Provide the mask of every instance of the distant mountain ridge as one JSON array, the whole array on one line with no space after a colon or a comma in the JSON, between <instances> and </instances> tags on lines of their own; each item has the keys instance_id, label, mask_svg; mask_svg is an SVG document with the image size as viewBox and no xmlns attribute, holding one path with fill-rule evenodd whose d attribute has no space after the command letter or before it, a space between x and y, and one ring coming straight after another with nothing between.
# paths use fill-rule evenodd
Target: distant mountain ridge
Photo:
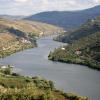
<instances>
[{"instance_id":1,"label":"distant mountain ridge","mask_svg":"<svg viewBox=\"0 0 100 100\"><path fill-rule=\"evenodd\" d=\"M29 16L24 19L31 20L33 20L43 22L50 24L56 25L61 27L68 28L75 28L86 22L88 19L94 18L98 16L100 16L100 4L99 6L95 6L95 7L83 10L77 11L54 11L44 12Z\"/></svg>"},{"instance_id":2,"label":"distant mountain ridge","mask_svg":"<svg viewBox=\"0 0 100 100\"><path fill-rule=\"evenodd\" d=\"M2 18L10 20L20 20L24 18L26 16L16 15L18 16L10 15L0 15L0 18Z\"/></svg>"}]
</instances>

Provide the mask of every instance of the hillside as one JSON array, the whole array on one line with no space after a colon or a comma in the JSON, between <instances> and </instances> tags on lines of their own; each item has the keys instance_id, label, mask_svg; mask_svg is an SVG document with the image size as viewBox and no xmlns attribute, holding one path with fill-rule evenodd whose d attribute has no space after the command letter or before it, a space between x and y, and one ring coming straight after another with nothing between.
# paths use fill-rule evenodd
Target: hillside
<instances>
[{"instance_id":1,"label":"hillside","mask_svg":"<svg viewBox=\"0 0 100 100\"><path fill-rule=\"evenodd\" d=\"M100 30L100 17L97 17L97 18L89 20L87 21L89 22L87 22L81 26L77 29L71 32L66 32L62 34L64 35L59 35L55 40L67 43L71 43L75 41L75 40L79 40L80 38L85 37L89 35L96 33L94 32L99 32Z\"/></svg>"},{"instance_id":2,"label":"hillside","mask_svg":"<svg viewBox=\"0 0 100 100\"><path fill-rule=\"evenodd\" d=\"M35 35L39 36L41 33L42 31L44 35L52 34L62 31L63 29L59 27L57 27L53 25L42 23L34 21L19 20L14 20L0 19L0 24L4 25L10 28L14 28L19 30L23 32L28 34Z\"/></svg>"},{"instance_id":3,"label":"hillside","mask_svg":"<svg viewBox=\"0 0 100 100\"><path fill-rule=\"evenodd\" d=\"M2 58L17 52L25 49L36 47L36 43L34 39L34 41L32 40L33 41L29 40L26 39L21 37L21 38L17 36L13 35L9 33L0 33L0 58Z\"/></svg>"},{"instance_id":4,"label":"hillside","mask_svg":"<svg viewBox=\"0 0 100 100\"><path fill-rule=\"evenodd\" d=\"M97 6L95 7L83 10L77 11L56 11L44 12L33 15L30 16L25 18L25 19L29 20L33 20L41 22L45 22L46 23L55 25L69 29L70 27L70 29L79 27L80 25L84 23L89 19L94 18L98 16L100 16L100 6Z\"/></svg>"},{"instance_id":5,"label":"hillside","mask_svg":"<svg viewBox=\"0 0 100 100\"><path fill-rule=\"evenodd\" d=\"M46 24L44 23L34 22L22 20L14 21L15 20L0 19L0 58L3 57L4 57L13 53L23 50L23 49L32 48L36 46L36 37L37 37L53 34L63 31L64 30L60 28L55 26Z\"/></svg>"},{"instance_id":6,"label":"hillside","mask_svg":"<svg viewBox=\"0 0 100 100\"><path fill-rule=\"evenodd\" d=\"M10 65L6 66L0 66L0 100L88 100L88 98L81 96L79 96L75 94L69 93L65 93L59 90L55 89L54 85L52 81L46 80L43 78L39 76L37 77L25 77L20 75L16 73L12 73L12 69Z\"/></svg>"},{"instance_id":7,"label":"hillside","mask_svg":"<svg viewBox=\"0 0 100 100\"><path fill-rule=\"evenodd\" d=\"M78 29L78 30L82 30L76 34L72 34L74 35L72 36L76 38L73 38L73 40L70 40L71 42L72 43L67 46L58 48L59 49L55 49L55 51L50 53L49 58L51 60L55 61L59 61L69 63L73 63L85 65L92 68L100 70L100 29L98 25L100 25L100 18L96 18L98 19L95 19L95 21L93 24L89 22L89 24L85 23L87 24L84 24L84 28L83 26ZM95 23L96 27L94 30L94 23ZM81 33L80 35L76 35L79 33ZM75 37L79 36L78 38ZM85 34L84 32L85 29ZM76 33L76 31L74 32ZM84 34L86 35L83 35Z\"/></svg>"},{"instance_id":8,"label":"hillside","mask_svg":"<svg viewBox=\"0 0 100 100\"><path fill-rule=\"evenodd\" d=\"M7 25L9 21L7 22L6 20L2 19L0 21L0 58L4 57L13 53L23 50L28 48L32 48L36 46L36 42L35 37L27 36L27 34L26 33L21 31L21 30L11 27Z\"/></svg>"}]
</instances>

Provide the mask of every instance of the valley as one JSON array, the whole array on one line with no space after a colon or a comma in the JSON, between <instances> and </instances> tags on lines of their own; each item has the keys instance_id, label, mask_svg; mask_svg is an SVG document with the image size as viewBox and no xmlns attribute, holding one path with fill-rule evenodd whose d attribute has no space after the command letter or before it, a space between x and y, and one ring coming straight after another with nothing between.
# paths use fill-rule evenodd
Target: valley
<instances>
[{"instance_id":1,"label":"valley","mask_svg":"<svg viewBox=\"0 0 100 100\"><path fill-rule=\"evenodd\" d=\"M60 89L58 90L63 90L64 92L81 95L87 97L91 100L98 100L100 97L100 95L98 94L100 91L99 86L100 88L100 79L99 81L100 72L89 68L81 65L70 64L66 63L57 62L53 62L50 60L48 60L48 56L51 50L53 52L55 48L58 48L63 45L66 45L66 43L63 43L51 40L54 38L51 36L48 37L43 37L37 40L38 47L22 51L11 55L0 60L1 65L10 65L14 66L13 72L20 74L22 76L28 76L32 77L37 76L43 77L48 80L52 80L54 82L55 88Z\"/></svg>"},{"instance_id":2,"label":"valley","mask_svg":"<svg viewBox=\"0 0 100 100\"><path fill-rule=\"evenodd\" d=\"M98 0L90 1L72 1L59 1L51 3L52 0L34 1L36 0L1 0L0 3L0 62L0 100L100 100L100 82L99 78L100 74L100 5L97 3L100 3ZM73 9L75 5L81 9L69 11L64 10L67 3L67 7ZM90 4L86 7L84 4ZM83 6L81 3L83 2ZM54 10L59 9L56 11Z\"/></svg>"}]
</instances>

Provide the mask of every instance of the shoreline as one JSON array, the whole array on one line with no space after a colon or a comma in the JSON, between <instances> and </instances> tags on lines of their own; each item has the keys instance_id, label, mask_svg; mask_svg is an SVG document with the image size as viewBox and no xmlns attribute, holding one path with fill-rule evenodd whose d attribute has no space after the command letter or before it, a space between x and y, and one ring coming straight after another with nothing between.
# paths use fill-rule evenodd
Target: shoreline
<instances>
[{"instance_id":1,"label":"shoreline","mask_svg":"<svg viewBox=\"0 0 100 100\"><path fill-rule=\"evenodd\" d=\"M93 68L93 66L89 66L88 64L83 64L82 62L80 63L70 62L72 61L68 62L70 61L57 60L56 60L48 59L54 62L57 62L69 64L82 65L83 67L87 67L97 71L100 71L100 68Z\"/></svg>"},{"instance_id":2,"label":"shoreline","mask_svg":"<svg viewBox=\"0 0 100 100\"><path fill-rule=\"evenodd\" d=\"M13 50L9 51L8 51L2 52L4 53L0 55L1 60L2 59L6 57L16 53L22 51L33 48L37 47L37 45L33 45L35 44L31 45L28 47L27 46L23 48L16 50L11 51Z\"/></svg>"},{"instance_id":3,"label":"shoreline","mask_svg":"<svg viewBox=\"0 0 100 100\"><path fill-rule=\"evenodd\" d=\"M21 76L20 74L14 73L12 72L12 68L9 66L5 66L5 69L4 67L0 67L0 94L1 92L0 98L8 97L9 95L9 98L12 98L13 95L14 100L16 99L17 100L16 98L20 98L20 100L23 96L24 98L24 100L32 100L34 99L29 99L30 97L33 98L31 97L37 98L36 100L43 100L41 99L38 98L44 98L46 99L42 99L44 100L49 100L44 97L48 96L47 97L51 98L50 100L62 100L63 97L63 100L72 100L72 97L74 100L74 98L78 100L88 100L88 97L84 96L79 96L81 95L77 94L71 92L69 93L56 89L53 81L49 80L46 79L40 76L31 76L33 77L25 76ZM27 97L27 98L24 97L28 96ZM40 91L42 92L39 92ZM38 95L35 95L36 94Z\"/></svg>"},{"instance_id":4,"label":"shoreline","mask_svg":"<svg viewBox=\"0 0 100 100\"><path fill-rule=\"evenodd\" d=\"M2 59L6 57L19 52L22 51L29 49L35 48L38 47L37 42L37 41L36 39L36 43L31 43L31 45L25 45L27 46L23 48L23 46L21 49L12 51L13 50L9 51L6 51L6 54L4 50L5 55L0 54L0 59ZM50 36L51 38L51 35L47 35L49 36L43 36L37 38L39 39L43 39L41 38L49 37ZM52 35L52 38L54 36L56 35ZM1 50L0 53L2 52ZM28 46L30 47L27 47ZM11 54L11 52L12 52L12 53Z\"/></svg>"}]
</instances>

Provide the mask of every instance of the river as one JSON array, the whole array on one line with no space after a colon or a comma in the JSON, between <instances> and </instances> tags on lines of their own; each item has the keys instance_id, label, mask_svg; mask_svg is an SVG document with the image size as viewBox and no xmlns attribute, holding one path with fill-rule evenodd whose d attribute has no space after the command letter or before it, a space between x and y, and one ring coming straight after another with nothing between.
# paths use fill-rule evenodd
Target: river
<instances>
[{"instance_id":1,"label":"river","mask_svg":"<svg viewBox=\"0 0 100 100\"><path fill-rule=\"evenodd\" d=\"M45 38L41 38L36 42L38 43L38 47L36 48L26 50L13 54L12 55L2 59L0 59L0 63L5 65L6 64L10 64L15 66L14 71L23 75L30 76L37 76L39 75L49 80L50 80L54 81L56 88L57 88L64 91L68 92L72 92L76 93L80 95L86 96L90 98L90 100L99 100L100 98L100 72L81 65L69 64L62 63L58 62L53 62L49 60L48 61L48 56L49 52L54 50L56 48L62 45L63 45L63 43L57 42L52 40L52 37L43 37Z\"/></svg>"}]
</instances>

